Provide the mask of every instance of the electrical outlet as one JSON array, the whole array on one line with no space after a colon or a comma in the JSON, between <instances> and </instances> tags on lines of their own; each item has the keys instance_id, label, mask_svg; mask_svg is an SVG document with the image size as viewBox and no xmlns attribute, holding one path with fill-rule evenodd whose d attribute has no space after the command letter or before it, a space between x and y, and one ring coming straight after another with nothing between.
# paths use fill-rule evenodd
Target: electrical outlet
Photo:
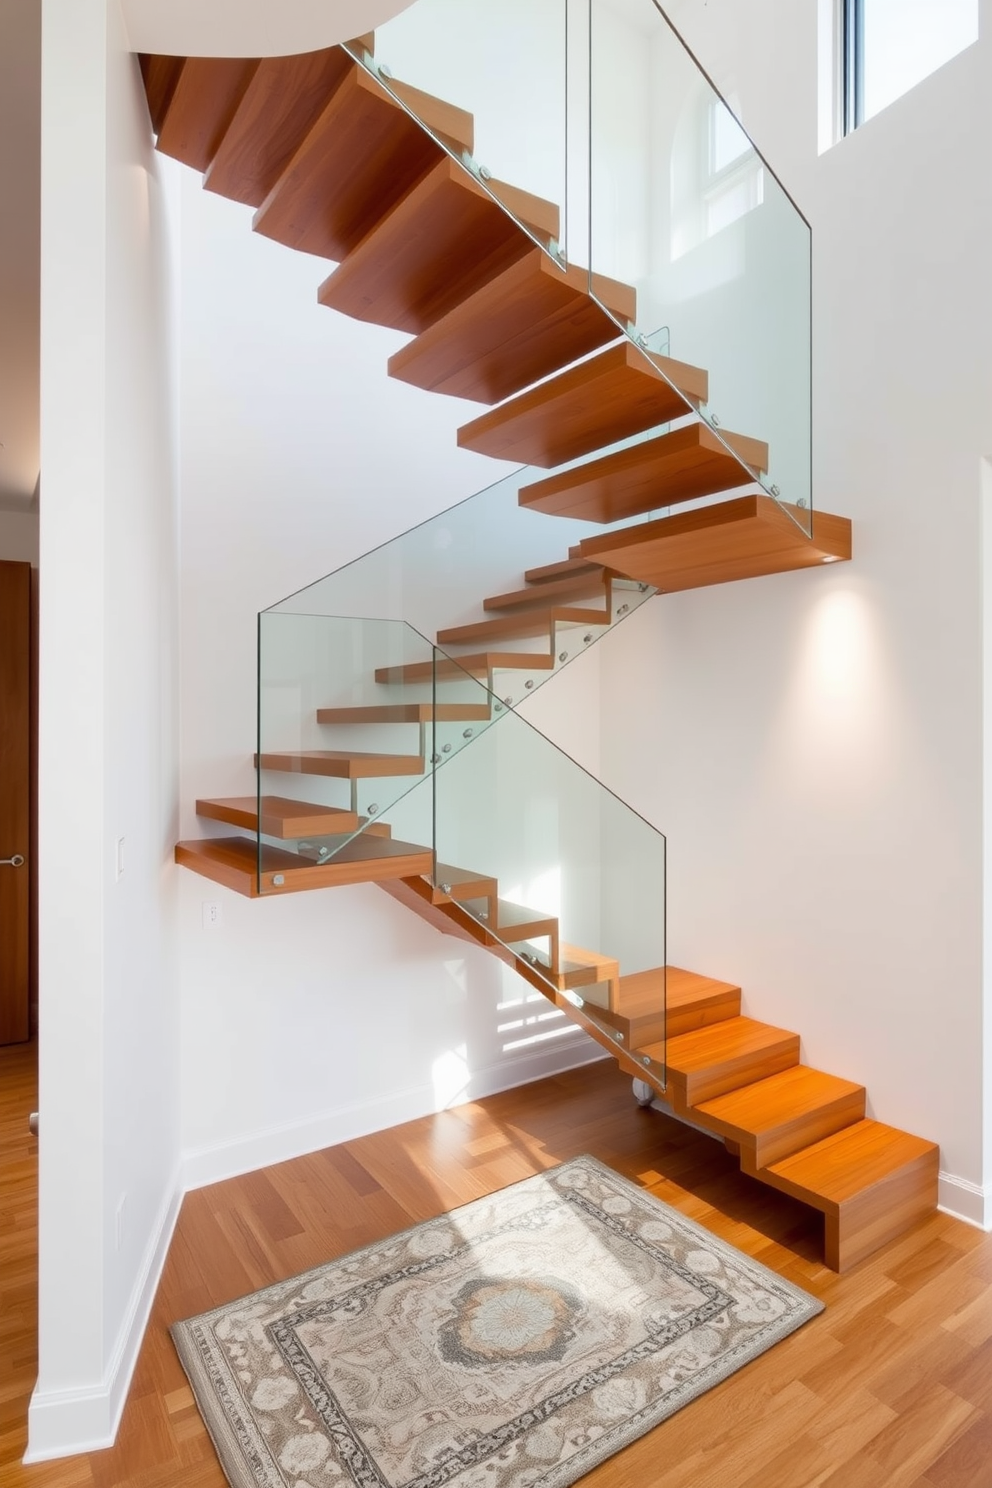
<instances>
[{"instance_id":1,"label":"electrical outlet","mask_svg":"<svg viewBox=\"0 0 992 1488\"><path fill-rule=\"evenodd\" d=\"M221 920L221 903L203 901L202 906L202 926L204 930L220 928Z\"/></svg>"},{"instance_id":2,"label":"electrical outlet","mask_svg":"<svg viewBox=\"0 0 992 1488\"><path fill-rule=\"evenodd\" d=\"M124 1237L124 1218L127 1195L126 1192L120 1197L117 1207L115 1217L115 1234L116 1250L119 1251L122 1249Z\"/></svg>"}]
</instances>

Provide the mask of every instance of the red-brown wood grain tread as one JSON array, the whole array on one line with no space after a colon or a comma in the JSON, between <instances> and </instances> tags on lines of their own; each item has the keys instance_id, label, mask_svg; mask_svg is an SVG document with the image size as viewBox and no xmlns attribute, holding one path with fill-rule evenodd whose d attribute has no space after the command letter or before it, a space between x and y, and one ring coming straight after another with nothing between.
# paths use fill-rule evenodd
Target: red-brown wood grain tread
<instances>
[{"instance_id":1,"label":"red-brown wood grain tread","mask_svg":"<svg viewBox=\"0 0 992 1488\"><path fill-rule=\"evenodd\" d=\"M864 1119L768 1167L761 1175L765 1181L821 1209L840 1206L880 1184L905 1167L923 1160L936 1162L940 1150L934 1143L870 1119Z\"/></svg>"},{"instance_id":2,"label":"red-brown wood grain tread","mask_svg":"<svg viewBox=\"0 0 992 1488\"><path fill-rule=\"evenodd\" d=\"M611 581L610 572L598 567L592 567L577 574L533 584L526 588L487 598L483 601L483 610L491 613L584 599L607 598Z\"/></svg>"},{"instance_id":3,"label":"red-brown wood grain tread","mask_svg":"<svg viewBox=\"0 0 992 1488\"><path fill-rule=\"evenodd\" d=\"M379 778L422 775L426 769L423 757L333 750L305 750L288 752L267 752L253 758L257 768L346 779Z\"/></svg>"},{"instance_id":4,"label":"red-brown wood grain tread","mask_svg":"<svg viewBox=\"0 0 992 1488\"><path fill-rule=\"evenodd\" d=\"M551 468L685 415L707 396L708 378L704 370L644 352L625 338L617 344L523 393L463 426L457 434L460 447L519 463Z\"/></svg>"},{"instance_id":5,"label":"red-brown wood grain tread","mask_svg":"<svg viewBox=\"0 0 992 1488\"><path fill-rule=\"evenodd\" d=\"M758 1170L865 1118L865 1091L862 1085L799 1064L775 1075L694 1106L692 1119L739 1145L748 1171Z\"/></svg>"},{"instance_id":6,"label":"red-brown wood grain tread","mask_svg":"<svg viewBox=\"0 0 992 1488\"><path fill-rule=\"evenodd\" d=\"M530 239L465 167L446 155L370 231L319 288L319 303L355 318L418 335L534 249ZM489 186L512 213L548 242L559 237L559 213L556 205L494 180Z\"/></svg>"},{"instance_id":7,"label":"red-brown wood grain tread","mask_svg":"<svg viewBox=\"0 0 992 1488\"><path fill-rule=\"evenodd\" d=\"M753 482L757 472L767 470L768 448L763 442L724 432L721 439L700 421L614 452L519 489L519 505L545 513L601 523L611 523ZM738 455L726 449L729 442Z\"/></svg>"},{"instance_id":8,"label":"red-brown wood grain tread","mask_svg":"<svg viewBox=\"0 0 992 1488\"><path fill-rule=\"evenodd\" d=\"M389 375L424 389L489 404L498 402L617 338L617 322L589 295L587 272L573 267L564 271L538 247L464 300L388 360ZM624 321L633 319L636 310L634 290L611 282L602 287L604 301Z\"/></svg>"},{"instance_id":9,"label":"red-brown wood grain tread","mask_svg":"<svg viewBox=\"0 0 992 1488\"><path fill-rule=\"evenodd\" d=\"M261 830L263 835L286 839L297 839L312 836L348 834L363 829L375 835L390 836L391 828L383 822L368 823L368 819L346 809L299 801L274 795L262 795L261 800ZM254 832L258 830L258 798L253 795L233 798L199 799L196 803L196 815Z\"/></svg>"},{"instance_id":10,"label":"red-brown wood grain tread","mask_svg":"<svg viewBox=\"0 0 992 1488\"><path fill-rule=\"evenodd\" d=\"M432 854L429 848L392 839L362 834L345 842L332 858L321 864L263 843L261 851L261 894L286 893L401 878L431 872ZM179 842L175 849L175 862L252 899L259 897L257 840L246 836Z\"/></svg>"},{"instance_id":11,"label":"red-brown wood grain tread","mask_svg":"<svg viewBox=\"0 0 992 1488\"><path fill-rule=\"evenodd\" d=\"M748 495L726 502L694 509L581 541L582 555L608 565L622 574L668 593L847 560L851 555L851 520L822 512L812 513L812 539L770 496ZM802 522L811 520L808 510L796 512Z\"/></svg>"},{"instance_id":12,"label":"red-brown wood grain tread","mask_svg":"<svg viewBox=\"0 0 992 1488\"><path fill-rule=\"evenodd\" d=\"M765 1078L799 1062L799 1035L743 1016L721 1021L668 1039L666 1044L650 1046L638 1051L667 1066L669 1083L678 1102L690 1107L743 1085Z\"/></svg>"},{"instance_id":13,"label":"red-brown wood grain tread","mask_svg":"<svg viewBox=\"0 0 992 1488\"><path fill-rule=\"evenodd\" d=\"M429 680L436 672L437 678L457 682L468 678L484 676L499 670L552 670L555 659L548 653L530 653L506 651L488 652L467 654L456 659L441 659L435 664L429 661L378 668L374 674L376 682L399 684Z\"/></svg>"},{"instance_id":14,"label":"red-brown wood grain tread","mask_svg":"<svg viewBox=\"0 0 992 1488\"><path fill-rule=\"evenodd\" d=\"M317 709L316 716L318 723L331 725L420 723L467 721L487 721L492 714L488 702L454 702L448 703L408 702L404 703L359 706L355 707L332 707Z\"/></svg>"},{"instance_id":15,"label":"red-brown wood grain tread","mask_svg":"<svg viewBox=\"0 0 992 1488\"><path fill-rule=\"evenodd\" d=\"M530 637L551 632L552 628L561 625L608 625L612 619L609 611L571 606L543 606L528 611L511 613L496 619L448 628L438 633L437 641L441 645L468 644L517 637Z\"/></svg>"}]
</instances>

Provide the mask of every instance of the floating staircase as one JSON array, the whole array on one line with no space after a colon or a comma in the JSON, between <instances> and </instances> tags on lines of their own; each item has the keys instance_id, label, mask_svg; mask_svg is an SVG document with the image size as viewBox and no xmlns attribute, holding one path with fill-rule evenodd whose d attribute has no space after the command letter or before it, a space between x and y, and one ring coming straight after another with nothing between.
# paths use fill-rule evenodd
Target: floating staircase
<instances>
[{"instance_id":1,"label":"floating staircase","mask_svg":"<svg viewBox=\"0 0 992 1488\"><path fill-rule=\"evenodd\" d=\"M457 442L465 449L554 472L521 488L520 506L542 513L628 527L584 540L560 560L530 568L515 588L481 599L481 618L442 629L436 639L451 657L375 667L369 685L387 687L470 677L500 694L502 675L545 674L612 627L648 589L674 591L850 558L850 523L842 517L807 514L754 491L661 517L656 512L752 485L768 468L769 450L753 435L714 431L697 416L708 395L707 370L655 354L627 334L637 317L634 289L565 264L558 251L559 207L487 176L472 165L473 119L464 111L376 71L369 38L307 56L251 60L141 58L157 147L203 173L206 188L255 208L254 229L292 248L336 262L318 291L323 306L412 336L389 361L389 374L428 391L492 405L460 428ZM252 834L178 843L176 862L251 898L366 881L378 885L437 929L488 948L584 1028L656 1101L723 1140L749 1175L823 1212L827 1264L845 1269L927 1212L936 1200L937 1148L865 1118L864 1089L801 1064L799 1035L742 1016L740 988L668 966L627 975L609 954L562 942L558 919L502 898L493 875L436 861L433 846L397 840L388 824L358 810L358 780L423 777L429 767L427 733L443 722L491 723L501 701L396 700L392 693L381 701L316 709L319 728L417 726L417 753L340 749L262 751L257 769L344 780L352 791L350 809L271 796L200 800L196 812L207 821L296 846L269 846Z\"/></svg>"}]
</instances>

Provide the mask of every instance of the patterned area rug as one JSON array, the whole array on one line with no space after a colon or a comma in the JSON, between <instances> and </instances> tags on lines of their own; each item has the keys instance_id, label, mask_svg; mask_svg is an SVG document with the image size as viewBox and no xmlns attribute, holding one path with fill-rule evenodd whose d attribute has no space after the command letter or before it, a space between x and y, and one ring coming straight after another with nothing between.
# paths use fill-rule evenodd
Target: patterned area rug
<instances>
[{"instance_id":1,"label":"patterned area rug","mask_svg":"<svg viewBox=\"0 0 992 1488\"><path fill-rule=\"evenodd\" d=\"M240 1488L563 1488L804 1323L823 1305L589 1157L582 1157L294 1278L173 1327L173 1337L229 1481Z\"/></svg>"}]
</instances>

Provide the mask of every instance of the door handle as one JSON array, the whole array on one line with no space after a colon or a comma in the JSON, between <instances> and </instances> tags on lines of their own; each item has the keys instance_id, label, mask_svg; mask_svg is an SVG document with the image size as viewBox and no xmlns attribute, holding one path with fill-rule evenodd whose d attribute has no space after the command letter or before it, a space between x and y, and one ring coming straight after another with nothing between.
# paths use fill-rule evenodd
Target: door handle
<instances>
[{"instance_id":1,"label":"door handle","mask_svg":"<svg viewBox=\"0 0 992 1488\"><path fill-rule=\"evenodd\" d=\"M24 864L25 858L20 854L15 854L8 858L0 859L0 866L11 866L17 869Z\"/></svg>"}]
</instances>

